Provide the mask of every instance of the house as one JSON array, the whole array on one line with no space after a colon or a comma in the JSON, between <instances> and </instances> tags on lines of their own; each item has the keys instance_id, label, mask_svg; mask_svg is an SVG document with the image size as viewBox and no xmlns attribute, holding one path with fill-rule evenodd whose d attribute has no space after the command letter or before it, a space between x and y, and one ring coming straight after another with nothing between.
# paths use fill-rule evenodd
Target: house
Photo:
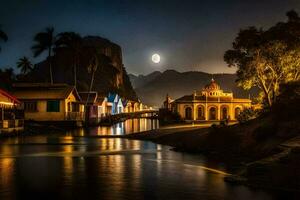
<instances>
[{"instance_id":1,"label":"house","mask_svg":"<svg viewBox=\"0 0 300 200\"><path fill-rule=\"evenodd\" d=\"M138 112L140 107L140 103L135 101L133 104L133 112Z\"/></svg>"},{"instance_id":2,"label":"house","mask_svg":"<svg viewBox=\"0 0 300 200\"><path fill-rule=\"evenodd\" d=\"M124 112L124 108L122 100L122 98L119 98L118 100L117 107L117 111L116 109L117 113L118 114L123 113Z\"/></svg>"},{"instance_id":3,"label":"house","mask_svg":"<svg viewBox=\"0 0 300 200\"><path fill-rule=\"evenodd\" d=\"M1 89L0 90L0 133L4 133L8 132L17 131L23 130L24 126L24 121L23 112L21 108L20 110L20 105L21 103L16 97Z\"/></svg>"},{"instance_id":4,"label":"house","mask_svg":"<svg viewBox=\"0 0 300 200\"><path fill-rule=\"evenodd\" d=\"M13 85L14 90L13 94L23 103L21 105L24 110L25 120L31 120L41 122L50 122L51 125L54 122L58 122L57 125L59 125L59 122L70 122L79 126L83 123L84 117L84 106L81 102L81 99L75 87L64 84L33 83L21 83Z\"/></svg>"},{"instance_id":5,"label":"house","mask_svg":"<svg viewBox=\"0 0 300 200\"><path fill-rule=\"evenodd\" d=\"M128 112L136 112L141 110L143 106L140 102L135 101L131 100L128 100L126 106L127 113Z\"/></svg>"},{"instance_id":6,"label":"house","mask_svg":"<svg viewBox=\"0 0 300 200\"><path fill-rule=\"evenodd\" d=\"M133 104L134 102L130 100L128 100L126 106L127 113L128 112L130 113L135 111L132 110L134 109Z\"/></svg>"},{"instance_id":7,"label":"house","mask_svg":"<svg viewBox=\"0 0 300 200\"><path fill-rule=\"evenodd\" d=\"M98 96L97 100L98 110L98 117L101 118L102 118L108 115L109 111L108 113L107 104L107 97L102 96Z\"/></svg>"},{"instance_id":8,"label":"house","mask_svg":"<svg viewBox=\"0 0 300 200\"><path fill-rule=\"evenodd\" d=\"M139 101L138 108L139 111L143 111L143 106L142 102Z\"/></svg>"},{"instance_id":9,"label":"house","mask_svg":"<svg viewBox=\"0 0 300 200\"><path fill-rule=\"evenodd\" d=\"M122 100L118 94L110 93L109 93L107 97L107 107L110 113L113 114L119 114L123 112L123 104Z\"/></svg>"},{"instance_id":10,"label":"house","mask_svg":"<svg viewBox=\"0 0 300 200\"><path fill-rule=\"evenodd\" d=\"M85 106L84 111L85 109L85 121L89 123L97 123L98 121L99 116L98 115L98 106L97 102L98 94L96 91L93 91L89 92L79 92L79 95L81 99L81 103Z\"/></svg>"},{"instance_id":11,"label":"house","mask_svg":"<svg viewBox=\"0 0 300 200\"><path fill-rule=\"evenodd\" d=\"M117 109L118 99L119 99L118 94L110 93L109 93L107 97L107 102L108 100L107 107L108 109L110 114L112 114L112 115L117 113Z\"/></svg>"},{"instance_id":12,"label":"house","mask_svg":"<svg viewBox=\"0 0 300 200\"><path fill-rule=\"evenodd\" d=\"M220 121L225 120L236 121L241 112L245 109L251 107L251 100L243 98L235 98L232 92L224 92L213 78L210 83L206 85L203 89L199 91L195 91L193 94L184 96L173 101L167 96L166 100L164 103L164 107L180 114L182 118L188 121Z\"/></svg>"},{"instance_id":13,"label":"house","mask_svg":"<svg viewBox=\"0 0 300 200\"><path fill-rule=\"evenodd\" d=\"M129 106L128 108L129 102L129 101L125 99L122 99L123 108L123 112L126 113L130 112L129 111Z\"/></svg>"}]
</instances>

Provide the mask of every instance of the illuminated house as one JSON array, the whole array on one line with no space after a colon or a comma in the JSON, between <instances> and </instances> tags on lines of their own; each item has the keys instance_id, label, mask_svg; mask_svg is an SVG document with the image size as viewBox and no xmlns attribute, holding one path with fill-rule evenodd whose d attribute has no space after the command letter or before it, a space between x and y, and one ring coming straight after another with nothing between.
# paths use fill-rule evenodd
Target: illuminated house
<instances>
[{"instance_id":1,"label":"illuminated house","mask_svg":"<svg viewBox=\"0 0 300 200\"><path fill-rule=\"evenodd\" d=\"M139 101L138 104L138 111L142 111L144 106L142 103L142 102Z\"/></svg>"},{"instance_id":2,"label":"illuminated house","mask_svg":"<svg viewBox=\"0 0 300 200\"><path fill-rule=\"evenodd\" d=\"M107 98L108 104L107 104L109 109L111 109L111 114L118 114L123 112L123 105L122 100L118 94L109 93Z\"/></svg>"},{"instance_id":3,"label":"illuminated house","mask_svg":"<svg viewBox=\"0 0 300 200\"><path fill-rule=\"evenodd\" d=\"M98 116L101 118L105 117L108 113L107 108L107 97L104 97L98 96L97 100L98 106Z\"/></svg>"},{"instance_id":4,"label":"illuminated house","mask_svg":"<svg viewBox=\"0 0 300 200\"><path fill-rule=\"evenodd\" d=\"M85 121L88 122L93 123L97 122L99 118L98 113L98 102L97 104L98 93L94 91L90 91L92 92L79 92L79 95L81 99L81 104L85 106L84 111L85 109Z\"/></svg>"},{"instance_id":5,"label":"illuminated house","mask_svg":"<svg viewBox=\"0 0 300 200\"><path fill-rule=\"evenodd\" d=\"M130 103L129 105L130 102L128 100L124 99L122 99L123 108L123 112L126 113L130 112L129 111L129 107Z\"/></svg>"},{"instance_id":6,"label":"illuminated house","mask_svg":"<svg viewBox=\"0 0 300 200\"><path fill-rule=\"evenodd\" d=\"M23 116L23 112L20 108L20 103L21 103L18 99L7 92L1 89L0 90L0 133L16 131L23 130L24 125Z\"/></svg>"},{"instance_id":7,"label":"illuminated house","mask_svg":"<svg viewBox=\"0 0 300 200\"><path fill-rule=\"evenodd\" d=\"M127 112L134 112L134 105L133 107L134 103L134 102L130 100L129 99L126 105L126 108Z\"/></svg>"},{"instance_id":8,"label":"illuminated house","mask_svg":"<svg viewBox=\"0 0 300 200\"><path fill-rule=\"evenodd\" d=\"M119 114L124 112L123 108L124 110L122 99L120 98L118 99L117 108L117 113Z\"/></svg>"},{"instance_id":9,"label":"illuminated house","mask_svg":"<svg viewBox=\"0 0 300 200\"><path fill-rule=\"evenodd\" d=\"M130 100L128 100L126 104L126 107L123 103L124 107L124 110L127 112L134 112L139 111L140 107L140 104L138 102Z\"/></svg>"},{"instance_id":10,"label":"illuminated house","mask_svg":"<svg viewBox=\"0 0 300 200\"><path fill-rule=\"evenodd\" d=\"M235 121L242 110L251 107L251 100L249 99L234 98L232 93L228 93L223 91L213 78L210 83L204 87L205 88L198 92L197 91L193 94L184 96L173 101L167 96L164 107L170 109L179 113L183 119L190 121L213 121L230 120Z\"/></svg>"},{"instance_id":11,"label":"illuminated house","mask_svg":"<svg viewBox=\"0 0 300 200\"><path fill-rule=\"evenodd\" d=\"M25 120L30 120L42 122L61 122L65 121L72 122L76 122L76 126L82 124L84 117L84 106L81 102L81 99L75 87L64 84L58 84L36 83L21 83L14 85L14 90L13 94L22 102L22 107L24 108Z\"/></svg>"}]
</instances>

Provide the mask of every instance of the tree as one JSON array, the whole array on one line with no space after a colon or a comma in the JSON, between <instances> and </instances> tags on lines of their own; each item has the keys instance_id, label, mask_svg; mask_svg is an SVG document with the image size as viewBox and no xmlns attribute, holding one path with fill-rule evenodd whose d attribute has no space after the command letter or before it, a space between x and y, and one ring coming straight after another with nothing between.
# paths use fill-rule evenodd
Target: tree
<instances>
[{"instance_id":1,"label":"tree","mask_svg":"<svg viewBox=\"0 0 300 200\"><path fill-rule=\"evenodd\" d=\"M59 34L56 43L57 48L66 48L70 50L72 52L73 56L73 67L74 81L74 85L76 89L77 83L77 67L79 63L80 55L81 52L83 47L82 43L83 43L82 37L78 34L73 32L64 32Z\"/></svg>"},{"instance_id":2,"label":"tree","mask_svg":"<svg viewBox=\"0 0 300 200\"><path fill-rule=\"evenodd\" d=\"M34 40L35 44L32 46L32 50L34 55L34 57L36 57L40 55L44 52L47 51L48 53L47 59L49 64L49 68L50 80L51 84L53 84L53 79L52 60L52 55L54 47L55 47L56 37L54 33L54 29L53 27L49 27L43 32L37 33L34 38Z\"/></svg>"},{"instance_id":3,"label":"tree","mask_svg":"<svg viewBox=\"0 0 300 200\"><path fill-rule=\"evenodd\" d=\"M8 90L11 89L12 84L15 80L15 76L13 68L6 68L3 70L0 69L0 88L3 88Z\"/></svg>"},{"instance_id":4,"label":"tree","mask_svg":"<svg viewBox=\"0 0 300 200\"><path fill-rule=\"evenodd\" d=\"M266 104L270 107L275 102L280 90L280 84L292 81L299 80L300 76L300 20L298 16L293 10L287 13L289 20L285 23L281 22L267 30L258 29L254 27L250 27L247 29L241 30L233 43L233 48L227 51L224 56L224 59L227 63L229 67L237 67L237 84L245 89L249 89L256 86L263 92Z\"/></svg>"},{"instance_id":5,"label":"tree","mask_svg":"<svg viewBox=\"0 0 300 200\"><path fill-rule=\"evenodd\" d=\"M17 68L19 68L20 69L22 74L24 75L31 71L33 69L33 65L28 58L24 56L25 57L20 58L18 62L17 63Z\"/></svg>"},{"instance_id":6,"label":"tree","mask_svg":"<svg viewBox=\"0 0 300 200\"><path fill-rule=\"evenodd\" d=\"M90 93L92 90L94 81L95 73L97 70L99 66L99 59L96 53L95 54L91 59L89 64L87 68L89 74L90 73L91 75L91 79L88 93L87 98L85 105L86 108L89 100Z\"/></svg>"},{"instance_id":7,"label":"tree","mask_svg":"<svg viewBox=\"0 0 300 200\"><path fill-rule=\"evenodd\" d=\"M0 40L2 40L6 42L8 39L8 38L5 32L0 29ZM0 46L0 50L1 52L1 48Z\"/></svg>"}]
</instances>

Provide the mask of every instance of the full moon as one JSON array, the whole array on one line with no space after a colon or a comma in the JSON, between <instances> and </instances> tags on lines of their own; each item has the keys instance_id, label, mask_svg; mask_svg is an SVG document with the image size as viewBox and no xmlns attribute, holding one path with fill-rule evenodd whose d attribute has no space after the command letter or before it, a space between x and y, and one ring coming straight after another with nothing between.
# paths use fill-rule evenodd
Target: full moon
<instances>
[{"instance_id":1,"label":"full moon","mask_svg":"<svg viewBox=\"0 0 300 200\"><path fill-rule=\"evenodd\" d=\"M153 54L152 57L152 61L155 63L159 63L160 61L160 55L158 54Z\"/></svg>"}]
</instances>

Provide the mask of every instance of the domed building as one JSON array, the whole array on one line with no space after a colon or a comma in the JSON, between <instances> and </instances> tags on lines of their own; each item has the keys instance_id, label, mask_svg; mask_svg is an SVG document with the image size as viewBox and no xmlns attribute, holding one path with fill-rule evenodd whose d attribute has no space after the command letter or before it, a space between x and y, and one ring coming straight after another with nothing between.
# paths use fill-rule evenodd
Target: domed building
<instances>
[{"instance_id":1,"label":"domed building","mask_svg":"<svg viewBox=\"0 0 300 200\"><path fill-rule=\"evenodd\" d=\"M205 86L200 92L195 91L192 95L187 95L177 99L171 102L171 109L178 112L182 118L188 121L220 121L225 120L236 121L238 116L243 109L251 107L251 100L249 99L234 98L232 93L224 92L213 78L210 83Z\"/></svg>"}]
</instances>

